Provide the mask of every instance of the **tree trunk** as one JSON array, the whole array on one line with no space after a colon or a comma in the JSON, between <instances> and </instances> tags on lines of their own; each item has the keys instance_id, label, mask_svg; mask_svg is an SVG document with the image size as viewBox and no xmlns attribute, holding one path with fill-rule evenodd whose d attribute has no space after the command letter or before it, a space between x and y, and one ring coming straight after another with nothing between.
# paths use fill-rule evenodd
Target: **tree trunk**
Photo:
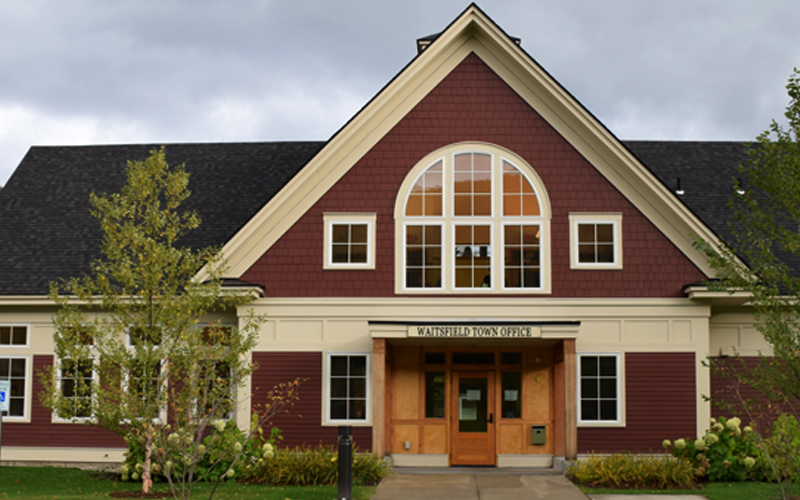
<instances>
[{"instance_id":1,"label":"tree trunk","mask_svg":"<svg viewBox=\"0 0 800 500\"><path fill-rule=\"evenodd\" d=\"M145 457L143 466L144 468L142 475L142 490L145 494L149 493L150 487L152 486L151 471L151 462L152 440L153 434L149 427L145 435Z\"/></svg>"}]
</instances>

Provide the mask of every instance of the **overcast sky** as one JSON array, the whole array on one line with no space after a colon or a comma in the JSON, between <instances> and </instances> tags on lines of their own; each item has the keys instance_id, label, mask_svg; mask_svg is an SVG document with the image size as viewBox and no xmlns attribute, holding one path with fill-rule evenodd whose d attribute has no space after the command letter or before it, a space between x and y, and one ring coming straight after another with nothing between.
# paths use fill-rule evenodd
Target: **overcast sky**
<instances>
[{"instance_id":1,"label":"overcast sky","mask_svg":"<svg viewBox=\"0 0 800 500\"><path fill-rule=\"evenodd\" d=\"M0 185L4 185L31 145L303 140L326 140L415 56L415 39L442 30L469 5L464 0L224 0L69 0L0 0ZM478 5L510 35L522 38L522 47L621 139L748 140L767 128L771 119L781 117L787 103L784 86L793 68L800 65L800 0L483 0Z\"/></svg>"}]
</instances>

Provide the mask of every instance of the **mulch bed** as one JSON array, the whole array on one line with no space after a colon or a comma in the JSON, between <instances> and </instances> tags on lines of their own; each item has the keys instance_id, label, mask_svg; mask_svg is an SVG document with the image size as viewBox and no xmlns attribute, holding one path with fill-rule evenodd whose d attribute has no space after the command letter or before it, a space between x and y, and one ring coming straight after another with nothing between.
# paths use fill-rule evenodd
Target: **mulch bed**
<instances>
[{"instance_id":1,"label":"mulch bed","mask_svg":"<svg viewBox=\"0 0 800 500\"><path fill-rule=\"evenodd\" d=\"M110 493L109 496L115 498L124 498L147 499L153 499L168 498L172 497L172 494L168 492L154 492L144 493L140 491L119 491Z\"/></svg>"}]
</instances>

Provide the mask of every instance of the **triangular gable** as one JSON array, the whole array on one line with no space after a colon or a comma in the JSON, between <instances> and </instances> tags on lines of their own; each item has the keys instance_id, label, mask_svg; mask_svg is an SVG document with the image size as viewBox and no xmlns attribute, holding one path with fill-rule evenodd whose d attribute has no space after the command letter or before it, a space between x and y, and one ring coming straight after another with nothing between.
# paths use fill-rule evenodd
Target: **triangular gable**
<instances>
[{"instance_id":1,"label":"triangular gable","mask_svg":"<svg viewBox=\"0 0 800 500\"><path fill-rule=\"evenodd\" d=\"M340 179L438 84L469 55L474 53L540 115L630 201L708 277L714 274L706 259L692 244L697 237L716 243L716 235L673 196L671 192L628 151L623 144L473 3L432 43L407 66L331 139L322 150L223 247L222 253L230 267L228 276L239 277L251 266Z\"/></svg>"}]
</instances>

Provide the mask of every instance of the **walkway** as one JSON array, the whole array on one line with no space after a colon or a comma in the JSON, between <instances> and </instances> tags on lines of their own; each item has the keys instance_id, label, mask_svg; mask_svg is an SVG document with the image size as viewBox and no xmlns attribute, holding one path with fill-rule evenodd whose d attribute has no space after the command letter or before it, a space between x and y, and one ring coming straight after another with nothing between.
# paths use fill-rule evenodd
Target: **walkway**
<instances>
[{"instance_id":1,"label":"walkway","mask_svg":"<svg viewBox=\"0 0 800 500\"><path fill-rule=\"evenodd\" d=\"M678 496L666 495L595 495L587 496L563 476L550 471L536 470L470 469L410 469L395 469L394 473L381 482L371 500L565 500L707 500L701 495L682 495Z\"/></svg>"}]
</instances>

